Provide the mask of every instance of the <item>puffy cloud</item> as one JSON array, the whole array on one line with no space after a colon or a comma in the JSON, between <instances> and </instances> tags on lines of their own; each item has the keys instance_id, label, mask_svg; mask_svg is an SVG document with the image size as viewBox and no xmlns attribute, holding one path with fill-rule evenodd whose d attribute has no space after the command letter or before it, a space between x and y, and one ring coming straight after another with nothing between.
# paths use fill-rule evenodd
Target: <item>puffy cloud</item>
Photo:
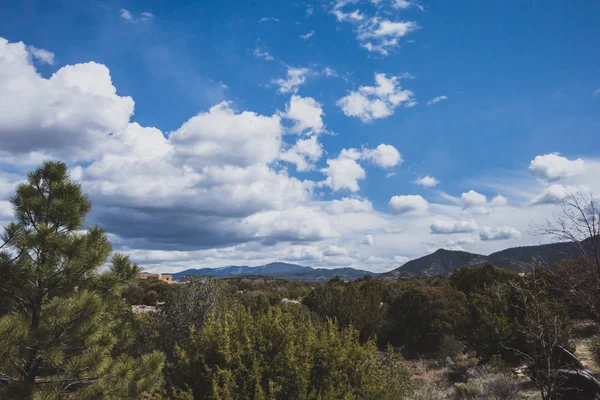
<instances>
[{"instance_id":1,"label":"puffy cloud","mask_svg":"<svg viewBox=\"0 0 600 400\"><path fill-rule=\"evenodd\" d=\"M379 0L369 0L374 6L375 11L373 16L368 16L368 10L363 9L362 11L354 5L359 2L352 0L336 0L330 11L336 18L338 22L344 22L352 25L356 33L359 44L370 52L374 52L378 53L382 56L386 56L393 50L399 47L400 40L409 33L419 28L418 24L413 21L399 21L381 17L383 15L392 15L390 8L383 9L390 3ZM394 0L391 4L392 8L399 9L405 9L414 5L423 11L423 7L416 3L403 0Z\"/></svg>"},{"instance_id":2,"label":"puffy cloud","mask_svg":"<svg viewBox=\"0 0 600 400\"><path fill-rule=\"evenodd\" d=\"M563 185L557 184L553 184L546 188L543 193L535 197L531 201L531 205L550 204L557 204L561 202L565 197L578 193L585 193L590 191L588 187L583 185L579 186Z\"/></svg>"},{"instance_id":3,"label":"puffy cloud","mask_svg":"<svg viewBox=\"0 0 600 400\"><path fill-rule=\"evenodd\" d=\"M517 229L507 226L495 227L491 227L485 226L482 232L479 236L482 241L508 240L509 239L517 239L521 238L521 233Z\"/></svg>"},{"instance_id":4,"label":"puffy cloud","mask_svg":"<svg viewBox=\"0 0 600 400\"><path fill-rule=\"evenodd\" d=\"M383 56L387 56L390 50L398 47L400 39L409 33L419 28L418 24L413 21L393 21L377 17L372 17L359 25L357 37L361 43L361 46L371 52L376 52Z\"/></svg>"},{"instance_id":5,"label":"puffy cloud","mask_svg":"<svg viewBox=\"0 0 600 400\"><path fill-rule=\"evenodd\" d=\"M508 204L508 199L505 197L501 195L498 195L494 197L491 202L491 205L495 207L499 207L504 206Z\"/></svg>"},{"instance_id":6,"label":"puffy cloud","mask_svg":"<svg viewBox=\"0 0 600 400\"><path fill-rule=\"evenodd\" d=\"M492 208L497 207L501 207L507 205L508 201L506 197L499 195L495 196L489 203L486 196L477 192L473 190L469 190L471 191L461 194L460 204L463 206L463 210L467 210L472 213L483 214L488 214L492 212Z\"/></svg>"},{"instance_id":7,"label":"puffy cloud","mask_svg":"<svg viewBox=\"0 0 600 400\"><path fill-rule=\"evenodd\" d=\"M241 223L241 227L249 229L254 234L254 238L263 241L266 245L282 241L316 241L339 236L339 234L332 226L326 215L320 213L310 208L301 206L290 210L276 210L256 213L245 218Z\"/></svg>"},{"instance_id":8,"label":"puffy cloud","mask_svg":"<svg viewBox=\"0 0 600 400\"><path fill-rule=\"evenodd\" d=\"M363 243L364 244L370 246L374 244L374 239L372 235L368 234L364 236Z\"/></svg>"},{"instance_id":9,"label":"puffy cloud","mask_svg":"<svg viewBox=\"0 0 600 400\"><path fill-rule=\"evenodd\" d=\"M302 97L294 94L286 106L285 112L278 114L282 117L294 121L294 125L290 128L290 132L299 134L307 131L317 133L321 133L326 129L322 119L324 113L320 104L314 99L310 97Z\"/></svg>"},{"instance_id":10,"label":"puffy cloud","mask_svg":"<svg viewBox=\"0 0 600 400\"><path fill-rule=\"evenodd\" d=\"M462 220L453 221L443 220L434 220L430 227L431 233L436 234L445 234L468 233L475 232L478 228L478 226L474 220L470 220L466 221Z\"/></svg>"},{"instance_id":11,"label":"puffy cloud","mask_svg":"<svg viewBox=\"0 0 600 400\"><path fill-rule=\"evenodd\" d=\"M313 262L317 260L321 260L323 257L323 253L316 246L294 245L296 246L291 246L284 250L281 255L281 260L285 261L300 262Z\"/></svg>"},{"instance_id":12,"label":"puffy cloud","mask_svg":"<svg viewBox=\"0 0 600 400\"><path fill-rule=\"evenodd\" d=\"M372 203L368 199L348 198L347 197L340 199L335 199L328 203L325 208L328 213L335 215L340 215L345 214L356 213L371 212L373 209Z\"/></svg>"},{"instance_id":13,"label":"puffy cloud","mask_svg":"<svg viewBox=\"0 0 600 400\"><path fill-rule=\"evenodd\" d=\"M315 167L312 163L320 159L323 152L321 144L319 143L316 135L314 135L307 139L299 139L293 147L280 155L279 159L295 164L298 171L306 171L311 170Z\"/></svg>"},{"instance_id":14,"label":"puffy cloud","mask_svg":"<svg viewBox=\"0 0 600 400\"><path fill-rule=\"evenodd\" d=\"M431 188L437 186L440 182L435 178L431 176L427 175L428 176L418 178L418 179L413 182L416 184L424 187Z\"/></svg>"},{"instance_id":15,"label":"puffy cloud","mask_svg":"<svg viewBox=\"0 0 600 400\"><path fill-rule=\"evenodd\" d=\"M487 200L486 196L477 192L471 189L470 191L462 194L461 197L462 202L465 209L476 207L484 206L486 204Z\"/></svg>"},{"instance_id":16,"label":"puffy cloud","mask_svg":"<svg viewBox=\"0 0 600 400\"><path fill-rule=\"evenodd\" d=\"M391 145L381 144L375 149L370 150L365 148L362 153L361 158L370 160L374 164L383 168L390 168L395 166L399 164L403 161L401 155L395 147Z\"/></svg>"},{"instance_id":17,"label":"puffy cloud","mask_svg":"<svg viewBox=\"0 0 600 400\"><path fill-rule=\"evenodd\" d=\"M357 160L366 160L382 168L390 168L402 162L401 155L392 145L381 144L375 149L364 148L360 150L353 148L342 150L337 158L327 160L328 167L320 170L328 176L326 180L320 184L331 187L335 191L345 188L355 192L359 190L358 180L364 179L366 174L363 168L358 164Z\"/></svg>"},{"instance_id":18,"label":"puffy cloud","mask_svg":"<svg viewBox=\"0 0 600 400\"><path fill-rule=\"evenodd\" d=\"M346 96L338 100L337 104L342 110L346 116L359 118L364 122L369 122L375 119L384 118L393 114L395 109L404 103L407 104L412 100L413 94L410 90L403 90L399 85L399 81L401 77L394 76L388 77L384 74L375 74L376 86L361 86L357 91L351 92Z\"/></svg>"},{"instance_id":19,"label":"puffy cloud","mask_svg":"<svg viewBox=\"0 0 600 400\"><path fill-rule=\"evenodd\" d=\"M429 101L427 103L428 106L435 104L441 101L449 99L448 98L448 97L444 95L436 97Z\"/></svg>"},{"instance_id":20,"label":"puffy cloud","mask_svg":"<svg viewBox=\"0 0 600 400\"><path fill-rule=\"evenodd\" d=\"M579 174L585 170L585 162L581 158L574 160L570 160L565 157L560 156L558 153L553 153L535 157L531 162L529 168L530 172L542 179L552 182L567 177L571 177Z\"/></svg>"},{"instance_id":21,"label":"puffy cloud","mask_svg":"<svg viewBox=\"0 0 600 400\"><path fill-rule=\"evenodd\" d=\"M321 171L327 175L327 177L323 184L330 187L335 191L346 189L355 192L359 190L358 180L363 180L366 176L364 169L354 160L350 158L340 157L333 159L328 159L327 162L328 167L322 169Z\"/></svg>"},{"instance_id":22,"label":"puffy cloud","mask_svg":"<svg viewBox=\"0 0 600 400\"><path fill-rule=\"evenodd\" d=\"M279 87L278 91L283 94L290 93L297 93L299 86L305 83L306 79L306 76L310 73L310 69L306 68L296 68L288 67L286 78L282 78L274 79L271 82Z\"/></svg>"},{"instance_id":23,"label":"puffy cloud","mask_svg":"<svg viewBox=\"0 0 600 400\"><path fill-rule=\"evenodd\" d=\"M230 103L223 102L210 108L208 112L198 114L169 135L169 139L177 148L178 155L188 163L201 167L212 165L226 164L243 167L259 163L267 163L277 158L281 144L282 129L279 115L263 116L247 111L236 113L231 107Z\"/></svg>"},{"instance_id":24,"label":"puffy cloud","mask_svg":"<svg viewBox=\"0 0 600 400\"><path fill-rule=\"evenodd\" d=\"M60 69L48 79L41 77L35 70L26 47L22 42L11 43L0 37L0 120L0 153L27 153L35 151L52 151L58 156L72 161L81 160L88 160L105 151L110 139L109 134L125 129L133 112L134 104L132 98L118 96L110 78L109 70L103 65L92 62L67 66Z\"/></svg>"},{"instance_id":25,"label":"puffy cloud","mask_svg":"<svg viewBox=\"0 0 600 400\"><path fill-rule=\"evenodd\" d=\"M418 213L424 213L429 208L429 203L422 196L418 195L401 195L399 196L394 196L390 199L389 203L389 207L393 213L397 214Z\"/></svg>"}]
</instances>

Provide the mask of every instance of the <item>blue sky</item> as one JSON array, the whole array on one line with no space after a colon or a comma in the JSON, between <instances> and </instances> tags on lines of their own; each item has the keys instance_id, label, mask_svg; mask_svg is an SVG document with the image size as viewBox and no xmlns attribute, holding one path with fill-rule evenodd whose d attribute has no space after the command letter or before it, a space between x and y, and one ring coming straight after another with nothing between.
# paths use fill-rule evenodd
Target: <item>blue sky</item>
<instances>
[{"instance_id":1,"label":"blue sky","mask_svg":"<svg viewBox=\"0 0 600 400\"><path fill-rule=\"evenodd\" d=\"M348 266L383 271L442 246L486 253L510 246L548 241L529 231L528 222L546 219L564 195L575 191L598 192L600 113L600 3L552 1L464 1L348 0L290 2L36 1L4 3L0 17L0 88L6 88L0 111L6 116L0 131L0 222L11 219L6 199L25 172L46 157L66 160L96 205L91 221L107 227L116 250L124 251L152 270L175 270L194 265L256 264L277 259L319 266Z\"/></svg>"}]
</instances>

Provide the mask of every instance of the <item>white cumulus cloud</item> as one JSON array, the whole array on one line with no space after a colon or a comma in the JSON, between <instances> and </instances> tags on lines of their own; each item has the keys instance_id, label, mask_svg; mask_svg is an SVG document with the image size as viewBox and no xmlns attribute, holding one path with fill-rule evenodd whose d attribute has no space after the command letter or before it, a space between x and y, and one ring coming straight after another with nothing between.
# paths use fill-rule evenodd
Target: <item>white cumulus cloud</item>
<instances>
[{"instance_id":1,"label":"white cumulus cloud","mask_svg":"<svg viewBox=\"0 0 600 400\"><path fill-rule=\"evenodd\" d=\"M516 229L508 226L492 227L487 226L483 228L483 232L479 234L481 241L509 240L507 239L517 239L521 238L521 233Z\"/></svg>"},{"instance_id":2,"label":"white cumulus cloud","mask_svg":"<svg viewBox=\"0 0 600 400\"><path fill-rule=\"evenodd\" d=\"M295 164L297 171L308 171L314 169L314 163L320 159L323 152L322 146L318 141L317 135L314 135L307 139L298 139L295 145L285 152L280 155L281 160Z\"/></svg>"},{"instance_id":3,"label":"white cumulus cloud","mask_svg":"<svg viewBox=\"0 0 600 400\"><path fill-rule=\"evenodd\" d=\"M418 195L400 195L398 196L393 196L389 201L389 207L391 211L395 214L403 214L412 213L416 214L421 213L421 214L428 210L429 204L422 196Z\"/></svg>"},{"instance_id":4,"label":"white cumulus cloud","mask_svg":"<svg viewBox=\"0 0 600 400\"><path fill-rule=\"evenodd\" d=\"M87 160L105 151L110 134L125 129L134 110L134 100L130 97L117 95L108 70L104 65L92 62L62 67L47 80L39 75L31 61L30 53L22 42L11 43L0 37L0 111L0 154L4 151L14 154L36 151L56 151L57 155L68 160Z\"/></svg>"},{"instance_id":5,"label":"white cumulus cloud","mask_svg":"<svg viewBox=\"0 0 600 400\"><path fill-rule=\"evenodd\" d=\"M307 75L310 73L310 69L306 68L296 68L288 67L287 71L286 78L281 78L273 79L271 82L279 87L278 91L283 94L290 93L297 93L299 86L305 83Z\"/></svg>"},{"instance_id":6,"label":"white cumulus cloud","mask_svg":"<svg viewBox=\"0 0 600 400\"><path fill-rule=\"evenodd\" d=\"M470 192L462 193L461 198L463 205L465 209L482 206L486 204L487 200L486 196L477 192L473 190L468 191Z\"/></svg>"},{"instance_id":7,"label":"white cumulus cloud","mask_svg":"<svg viewBox=\"0 0 600 400\"><path fill-rule=\"evenodd\" d=\"M402 104L407 104L412 100L413 94L410 90L403 90L399 85L400 77L396 76L392 76L388 78L386 74L379 73L375 75L376 86L362 86L356 91L351 92L346 96L338 100L337 104L342 110L346 116L359 118L364 122L369 122L373 120L388 117L393 114L395 109Z\"/></svg>"},{"instance_id":8,"label":"white cumulus cloud","mask_svg":"<svg viewBox=\"0 0 600 400\"><path fill-rule=\"evenodd\" d=\"M279 114L286 119L294 120L294 124L290 130L293 133L301 134L307 131L314 133L320 133L324 131L325 126L322 118L324 114L321 104L311 97L302 97L294 94L286 106L285 112Z\"/></svg>"},{"instance_id":9,"label":"white cumulus cloud","mask_svg":"<svg viewBox=\"0 0 600 400\"><path fill-rule=\"evenodd\" d=\"M447 234L466 233L470 233L475 232L478 228L477 223L473 220L458 220L454 221L442 220L434 220L430 227L430 231L434 234Z\"/></svg>"},{"instance_id":10,"label":"white cumulus cloud","mask_svg":"<svg viewBox=\"0 0 600 400\"><path fill-rule=\"evenodd\" d=\"M279 116L262 116L255 113L246 111L239 113L232 109L230 103L224 102L210 108L208 112L198 114L185 123L178 129L170 134L170 141L177 146L178 155L189 163L201 166L216 165L224 163L243 167L258 163L270 162L278 157L281 144L282 129Z\"/></svg>"},{"instance_id":11,"label":"white cumulus cloud","mask_svg":"<svg viewBox=\"0 0 600 400\"><path fill-rule=\"evenodd\" d=\"M369 160L374 164L382 168L391 168L403 162L402 157L400 153L394 146L385 144L380 144L374 149L363 149L362 153L360 158Z\"/></svg>"},{"instance_id":12,"label":"white cumulus cloud","mask_svg":"<svg viewBox=\"0 0 600 400\"><path fill-rule=\"evenodd\" d=\"M531 162L529 168L530 172L542 179L546 180L550 182L559 180L563 178L575 176L579 174L585 170L585 162L581 158L574 160L570 160L565 157L560 156L558 153L553 153L535 157Z\"/></svg>"},{"instance_id":13,"label":"white cumulus cloud","mask_svg":"<svg viewBox=\"0 0 600 400\"><path fill-rule=\"evenodd\" d=\"M430 188L437 186L440 182L435 178L431 176L427 175L428 176L421 177L414 181L415 184L425 187Z\"/></svg>"},{"instance_id":14,"label":"white cumulus cloud","mask_svg":"<svg viewBox=\"0 0 600 400\"><path fill-rule=\"evenodd\" d=\"M345 197L341 199L335 199L328 203L326 209L330 214L335 215L340 215L345 214L356 213L371 212L373 209L372 203L368 199L351 198Z\"/></svg>"},{"instance_id":15,"label":"white cumulus cloud","mask_svg":"<svg viewBox=\"0 0 600 400\"><path fill-rule=\"evenodd\" d=\"M357 192L360 188L358 182L366 177L366 172L356 161L350 158L340 157L327 160L327 167L321 170L327 177L323 184L331 188L335 191L343 189L347 189L353 192Z\"/></svg>"},{"instance_id":16,"label":"white cumulus cloud","mask_svg":"<svg viewBox=\"0 0 600 400\"><path fill-rule=\"evenodd\" d=\"M491 202L491 205L495 207L499 207L504 206L508 204L508 200L505 196L499 195L498 195L494 197Z\"/></svg>"},{"instance_id":17,"label":"white cumulus cloud","mask_svg":"<svg viewBox=\"0 0 600 400\"><path fill-rule=\"evenodd\" d=\"M531 200L531 205L550 204L557 204L561 202L565 197L579 193L587 193L591 190L587 186L583 185L578 186L555 184L553 184L548 187L540 194Z\"/></svg>"}]
</instances>

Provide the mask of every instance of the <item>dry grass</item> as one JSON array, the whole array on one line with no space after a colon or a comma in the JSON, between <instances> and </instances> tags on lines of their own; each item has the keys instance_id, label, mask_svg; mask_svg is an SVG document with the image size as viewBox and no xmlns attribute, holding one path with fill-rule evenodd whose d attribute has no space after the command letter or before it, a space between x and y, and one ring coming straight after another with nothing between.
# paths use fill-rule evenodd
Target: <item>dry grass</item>
<instances>
[{"instance_id":1,"label":"dry grass","mask_svg":"<svg viewBox=\"0 0 600 400\"><path fill-rule=\"evenodd\" d=\"M600 373L600 367L594 357L592 352L590 350L589 345L592 338L596 335L600 334L600 327L592 321L579 321L575 324L573 333L576 349L574 355L581 361L585 368L586 368L596 375Z\"/></svg>"},{"instance_id":2,"label":"dry grass","mask_svg":"<svg viewBox=\"0 0 600 400\"><path fill-rule=\"evenodd\" d=\"M410 399L415 400L458 400L466 397L460 397L460 388L466 384L458 384L459 390L448 378L454 368L446 365L443 361L429 359L405 360L407 367L411 373L417 391ZM512 385L518 387L518 394L514 399L525 400L540 400L541 396L537 388L528 378L503 375L481 368L480 375L472 376L467 382L468 388L481 389L481 394L471 398L494 400L495 397L487 389L493 380L501 381L500 386ZM600 327L592 322L588 321L580 321L575 324L573 337L576 348L575 354L585 367L595 374L600 376L600 367L589 348L590 341L593 336L600 334ZM476 365L478 361L472 353L457 362L455 367Z\"/></svg>"}]
</instances>

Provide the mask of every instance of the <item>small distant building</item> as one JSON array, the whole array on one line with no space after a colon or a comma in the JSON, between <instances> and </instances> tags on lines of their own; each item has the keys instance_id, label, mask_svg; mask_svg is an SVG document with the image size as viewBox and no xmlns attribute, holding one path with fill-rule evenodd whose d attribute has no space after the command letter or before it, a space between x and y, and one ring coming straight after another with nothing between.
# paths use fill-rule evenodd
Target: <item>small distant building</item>
<instances>
[{"instance_id":1,"label":"small distant building","mask_svg":"<svg viewBox=\"0 0 600 400\"><path fill-rule=\"evenodd\" d=\"M146 280L160 280L169 284L176 283L173 279L172 275L168 274L152 273L142 273L140 274L139 275L139 279Z\"/></svg>"}]
</instances>

